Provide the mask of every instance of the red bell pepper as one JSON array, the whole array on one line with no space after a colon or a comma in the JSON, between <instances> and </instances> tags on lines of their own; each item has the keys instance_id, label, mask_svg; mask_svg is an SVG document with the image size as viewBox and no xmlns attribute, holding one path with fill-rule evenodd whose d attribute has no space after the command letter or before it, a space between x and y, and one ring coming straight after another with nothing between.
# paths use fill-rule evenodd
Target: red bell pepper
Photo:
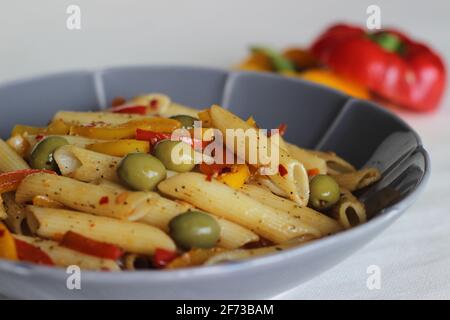
<instances>
[{"instance_id":1,"label":"red bell pepper","mask_svg":"<svg viewBox=\"0 0 450 320\"><path fill-rule=\"evenodd\" d=\"M375 94L398 105L417 111L428 111L436 108L444 92L446 80L446 71L444 63L438 54L423 44L409 38L401 32L391 29L387 29L368 34L363 28L342 24L338 24L325 31L313 44L310 51L318 60L338 74L364 85Z\"/></svg>"},{"instance_id":2,"label":"red bell pepper","mask_svg":"<svg viewBox=\"0 0 450 320\"><path fill-rule=\"evenodd\" d=\"M17 252L18 259L22 261L32 262L33 263L45 265L53 266L54 264L51 258L43 251L39 248L19 239L15 239L15 243Z\"/></svg>"},{"instance_id":3,"label":"red bell pepper","mask_svg":"<svg viewBox=\"0 0 450 320\"><path fill-rule=\"evenodd\" d=\"M162 140L169 139L171 138L171 133L164 133L151 131L149 130L137 129L136 132L136 139L139 140L149 141L152 146L156 144L158 142Z\"/></svg>"},{"instance_id":4,"label":"red bell pepper","mask_svg":"<svg viewBox=\"0 0 450 320\"><path fill-rule=\"evenodd\" d=\"M60 245L86 254L102 258L115 260L121 257L123 253L121 249L115 245L94 240L72 231L67 231L64 235L60 242Z\"/></svg>"},{"instance_id":5,"label":"red bell pepper","mask_svg":"<svg viewBox=\"0 0 450 320\"><path fill-rule=\"evenodd\" d=\"M156 248L155 252L154 253L152 261L154 266L158 268L162 268L164 267L178 256L177 252L159 248Z\"/></svg>"},{"instance_id":6,"label":"red bell pepper","mask_svg":"<svg viewBox=\"0 0 450 320\"><path fill-rule=\"evenodd\" d=\"M0 194L6 192L13 191L17 189L21 181L28 175L41 172L44 173L56 174L55 172L50 170L28 169L19 170L0 174Z\"/></svg>"},{"instance_id":7,"label":"red bell pepper","mask_svg":"<svg viewBox=\"0 0 450 320\"><path fill-rule=\"evenodd\" d=\"M147 107L145 106L130 106L125 105L121 106L114 107L110 110L114 113L118 113L133 114L145 115L147 112Z\"/></svg>"}]
</instances>

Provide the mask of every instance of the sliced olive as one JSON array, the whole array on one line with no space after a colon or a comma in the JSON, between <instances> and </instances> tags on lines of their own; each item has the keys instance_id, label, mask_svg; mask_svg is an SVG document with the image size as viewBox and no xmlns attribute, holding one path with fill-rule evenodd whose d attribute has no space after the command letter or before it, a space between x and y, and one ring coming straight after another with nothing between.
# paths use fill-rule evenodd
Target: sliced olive
<instances>
[{"instance_id":1,"label":"sliced olive","mask_svg":"<svg viewBox=\"0 0 450 320\"><path fill-rule=\"evenodd\" d=\"M188 129L190 129L194 128L194 123L195 121L199 121L199 119L193 117L188 115L176 115L169 118L174 119L180 122L183 128Z\"/></svg>"},{"instance_id":2,"label":"sliced olive","mask_svg":"<svg viewBox=\"0 0 450 320\"><path fill-rule=\"evenodd\" d=\"M331 177L327 175L319 174L312 179L310 183L310 205L314 208L320 210L329 208L335 204L339 199L340 193L339 186L335 180Z\"/></svg>"},{"instance_id":3,"label":"sliced olive","mask_svg":"<svg viewBox=\"0 0 450 320\"><path fill-rule=\"evenodd\" d=\"M179 172L187 172L192 170L195 166L194 156L194 152L190 145L179 141L163 140L157 144L154 151L154 155L161 161L168 170Z\"/></svg>"},{"instance_id":4,"label":"sliced olive","mask_svg":"<svg viewBox=\"0 0 450 320\"><path fill-rule=\"evenodd\" d=\"M214 218L205 213L198 211L188 211L177 216L170 221L169 225L170 235L179 247L186 249L197 248L211 248L216 245L220 237L220 226Z\"/></svg>"},{"instance_id":5,"label":"sliced olive","mask_svg":"<svg viewBox=\"0 0 450 320\"><path fill-rule=\"evenodd\" d=\"M57 136L49 136L41 141L36 145L31 153L29 161L31 167L35 169L44 169L58 171L59 169L56 163L53 158L53 152L60 147L69 144L65 138Z\"/></svg>"},{"instance_id":6,"label":"sliced olive","mask_svg":"<svg viewBox=\"0 0 450 320\"><path fill-rule=\"evenodd\" d=\"M117 170L117 174L119 178L124 184L132 189L140 191L150 191L154 189L158 183L166 178L166 170L163 164L155 157L151 155L143 153L129 153L121 162Z\"/></svg>"}]
</instances>

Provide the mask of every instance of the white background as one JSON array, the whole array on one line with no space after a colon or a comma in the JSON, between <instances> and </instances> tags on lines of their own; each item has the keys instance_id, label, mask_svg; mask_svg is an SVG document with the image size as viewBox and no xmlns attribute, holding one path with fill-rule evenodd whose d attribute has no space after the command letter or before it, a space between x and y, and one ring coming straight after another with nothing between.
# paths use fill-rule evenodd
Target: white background
<instances>
[{"instance_id":1,"label":"white background","mask_svg":"<svg viewBox=\"0 0 450 320\"><path fill-rule=\"evenodd\" d=\"M337 21L365 23L367 6L374 3L381 7L383 26L394 25L431 44L450 62L450 0L409 1L403 0L378 1L356 0L345 1L317 0L313 1L279 0L138 0L119 1L93 0L79 1L47 0L33 1L16 0L12 1L0 0L0 83L21 77L72 69L89 69L115 65L138 64L193 64L228 68L239 61L246 53L248 45L254 43L269 44L278 48L293 44L306 44L330 23ZM339 265L307 283L277 297L282 298L344 298L380 298L450 298L450 204L448 200L450 189L450 106L447 98L439 111L430 115L401 114L422 136L426 147L431 153L433 174L428 188L417 204L375 240ZM70 31L66 28L66 7L74 3L81 7L82 30ZM368 290L366 286L366 268L373 264L380 266L382 273L382 285L380 290Z\"/></svg>"}]
</instances>

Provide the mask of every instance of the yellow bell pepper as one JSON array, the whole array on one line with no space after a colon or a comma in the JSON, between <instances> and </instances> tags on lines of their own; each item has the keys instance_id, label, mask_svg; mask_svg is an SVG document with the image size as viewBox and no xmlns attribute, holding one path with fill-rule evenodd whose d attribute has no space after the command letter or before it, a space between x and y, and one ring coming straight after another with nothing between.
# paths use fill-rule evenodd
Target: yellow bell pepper
<instances>
[{"instance_id":1,"label":"yellow bell pepper","mask_svg":"<svg viewBox=\"0 0 450 320\"><path fill-rule=\"evenodd\" d=\"M301 78L312 82L327 86L343 92L351 96L362 99L369 99L370 95L369 91L364 87L356 83L347 80L342 77L337 75L332 72L327 70L317 69L312 69L296 75Z\"/></svg>"},{"instance_id":2,"label":"yellow bell pepper","mask_svg":"<svg viewBox=\"0 0 450 320\"><path fill-rule=\"evenodd\" d=\"M22 125L15 125L11 133L11 136L21 135L22 136L26 134L31 135L47 134L50 135L64 135L68 134L70 130L70 126L61 119L59 119L52 122L46 127L37 127Z\"/></svg>"},{"instance_id":3,"label":"yellow bell pepper","mask_svg":"<svg viewBox=\"0 0 450 320\"><path fill-rule=\"evenodd\" d=\"M113 141L91 144L86 146L86 149L101 153L107 154L113 156L122 157L130 153L136 152L147 153L150 151L150 145L148 141L137 140L131 139L124 139L122 140Z\"/></svg>"},{"instance_id":4,"label":"yellow bell pepper","mask_svg":"<svg viewBox=\"0 0 450 320\"><path fill-rule=\"evenodd\" d=\"M15 241L11 234L4 224L0 222L0 258L11 260L18 260L17 252L16 248Z\"/></svg>"},{"instance_id":5,"label":"yellow bell pepper","mask_svg":"<svg viewBox=\"0 0 450 320\"><path fill-rule=\"evenodd\" d=\"M181 125L179 121L172 119L156 117L146 119L132 120L123 124L114 126L109 125L105 126L81 126L77 125L70 128L70 135L77 135L95 139L114 140L135 138L137 128L156 132L165 132L169 133L181 127Z\"/></svg>"},{"instance_id":6,"label":"yellow bell pepper","mask_svg":"<svg viewBox=\"0 0 450 320\"><path fill-rule=\"evenodd\" d=\"M46 130L46 128L44 127L35 127L23 125L15 125L11 133L11 136L22 135L28 134L31 135L35 135L40 134Z\"/></svg>"},{"instance_id":7,"label":"yellow bell pepper","mask_svg":"<svg viewBox=\"0 0 450 320\"><path fill-rule=\"evenodd\" d=\"M239 189L247 180L250 176L250 171L247 165L245 164L237 164L232 166L231 171L231 172L224 173L217 177L218 180L223 182L229 186L235 189Z\"/></svg>"},{"instance_id":8,"label":"yellow bell pepper","mask_svg":"<svg viewBox=\"0 0 450 320\"><path fill-rule=\"evenodd\" d=\"M272 64L269 58L265 55L261 53L257 52L253 53L245 60L240 64L237 67L238 70L251 71L265 71L269 72L273 71L273 69Z\"/></svg>"}]
</instances>

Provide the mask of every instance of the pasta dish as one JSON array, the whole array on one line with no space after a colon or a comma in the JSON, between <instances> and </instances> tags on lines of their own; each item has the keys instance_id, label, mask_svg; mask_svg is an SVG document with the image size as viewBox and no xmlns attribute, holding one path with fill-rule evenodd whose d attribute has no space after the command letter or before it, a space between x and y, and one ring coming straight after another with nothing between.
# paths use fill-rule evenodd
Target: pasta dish
<instances>
[{"instance_id":1,"label":"pasta dish","mask_svg":"<svg viewBox=\"0 0 450 320\"><path fill-rule=\"evenodd\" d=\"M110 108L97 112L58 111L44 128L17 124L6 141L0 139L0 258L60 267L76 265L85 270L112 271L144 269L174 269L231 262L276 252L307 243L359 225L367 220L364 204L353 193L374 183L381 177L376 168L358 169L334 153L305 149L284 140L283 135L288 128L283 124L272 130L261 129L257 123L257 116L243 119L216 104L205 110L198 110L175 103L167 95L151 93L129 99L115 98Z\"/></svg>"}]
</instances>

